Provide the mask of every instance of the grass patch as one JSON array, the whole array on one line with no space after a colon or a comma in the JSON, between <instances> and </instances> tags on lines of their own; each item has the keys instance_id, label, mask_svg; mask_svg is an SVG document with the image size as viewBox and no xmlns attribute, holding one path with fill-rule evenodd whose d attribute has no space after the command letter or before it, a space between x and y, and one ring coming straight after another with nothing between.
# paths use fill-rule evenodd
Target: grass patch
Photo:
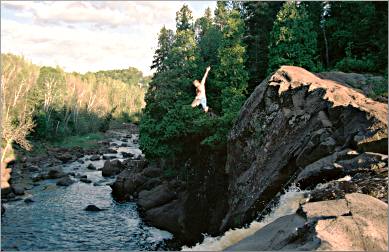
<instances>
[{"instance_id":1,"label":"grass patch","mask_svg":"<svg viewBox=\"0 0 389 252\"><path fill-rule=\"evenodd\" d=\"M52 143L53 148L54 147L58 147L71 148L75 147L90 148L98 145L97 142L104 139L104 134L100 132L96 133L92 133L84 135L80 135L70 136L65 138L60 141Z\"/></svg>"}]
</instances>

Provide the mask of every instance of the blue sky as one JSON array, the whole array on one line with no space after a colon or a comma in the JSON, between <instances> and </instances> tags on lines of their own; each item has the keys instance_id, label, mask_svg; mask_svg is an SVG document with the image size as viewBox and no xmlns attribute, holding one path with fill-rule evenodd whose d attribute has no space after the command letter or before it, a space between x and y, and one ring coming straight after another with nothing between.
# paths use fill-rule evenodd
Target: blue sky
<instances>
[{"instance_id":1,"label":"blue sky","mask_svg":"<svg viewBox=\"0 0 389 252\"><path fill-rule=\"evenodd\" d=\"M208 6L213 11L216 5L216 1L122 1L109 2L66 1L62 2L56 1L39 2L35 1L1 1L1 45L2 53L10 52L15 54L22 55L36 64L54 66L59 65L67 71L77 71L82 73L90 71L127 68L131 66L136 67L146 74L151 74L150 67L157 44L158 32L163 25L171 29L175 29L175 14L183 4L188 4L195 18L200 17Z\"/></svg>"}]
</instances>

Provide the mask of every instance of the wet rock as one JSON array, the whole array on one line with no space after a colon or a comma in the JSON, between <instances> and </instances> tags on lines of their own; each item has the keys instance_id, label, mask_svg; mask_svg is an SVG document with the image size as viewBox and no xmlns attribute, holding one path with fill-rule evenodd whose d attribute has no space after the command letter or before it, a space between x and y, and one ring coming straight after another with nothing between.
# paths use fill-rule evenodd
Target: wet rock
<instances>
[{"instance_id":1,"label":"wet rock","mask_svg":"<svg viewBox=\"0 0 389 252\"><path fill-rule=\"evenodd\" d=\"M107 140L101 140L103 141L98 141L98 144L107 145L109 145L109 141Z\"/></svg>"},{"instance_id":2,"label":"wet rock","mask_svg":"<svg viewBox=\"0 0 389 252\"><path fill-rule=\"evenodd\" d=\"M352 194L346 194L344 199L328 201L323 201L303 204L301 208L294 214L281 217L270 223L252 235L242 240L236 244L226 249L228 251L234 251L241 250L252 251L295 250L300 251L304 250L333 251L365 251L369 250L378 251L386 251L388 247L388 241L387 234L388 230L387 217L388 204L367 195L356 193Z\"/></svg>"},{"instance_id":3,"label":"wet rock","mask_svg":"<svg viewBox=\"0 0 389 252\"><path fill-rule=\"evenodd\" d=\"M113 143L110 144L111 146L116 147L118 146L118 144L113 142Z\"/></svg>"},{"instance_id":4,"label":"wet rock","mask_svg":"<svg viewBox=\"0 0 389 252\"><path fill-rule=\"evenodd\" d=\"M5 187L1 188L1 196L4 196L2 197L6 196L12 192L12 190L11 186L7 186L9 187Z\"/></svg>"},{"instance_id":5,"label":"wet rock","mask_svg":"<svg viewBox=\"0 0 389 252\"><path fill-rule=\"evenodd\" d=\"M88 211L96 212L98 211L102 211L105 209L102 209L94 205L89 205L83 210Z\"/></svg>"},{"instance_id":6,"label":"wet rock","mask_svg":"<svg viewBox=\"0 0 389 252\"><path fill-rule=\"evenodd\" d=\"M77 162L82 164L86 162L85 161L81 159L78 159Z\"/></svg>"},{"instance_id":7,"label":"wet rock","mask_svg":"<svg viewBox=\"0 0 389 252\"><path fill-rule=\"evenodd\" d=\"M131 141L135 144L138 144L139 140L138 142L138 139L134 139Z\"/></svg>"},{"instance_id":8,"label":"wet rock","mask_svg":"<svg viewBox=\"0 0 389 252\"><path fill-rule=\"evenodd\" d=\"M26 203L31 203L36 202L31 198L27 198L23 201Z\"/></svg>"},{"instance_id":9,"label":"wet rock","mask_svg":"<svg viewBox=\"0 0 389 252\"><path fill-rule=\"evenodd\" d=\"M158 168L160 167L147 166L147 167L143 169L142 173L144 176L153 178L154 177L158 177L162 175L162 169Z\"/></svg>"},{"instance_id":10,"label":"wet rock","mask_svg":"<svg viewBox=\"0 0 389 252\"><path fill-rule=\"evenodd\" d=\"M121 153L124 159L125 158L130 158L134 156L134 154L127 152L121 152Z\"/></svg>"},{"instance_id":11,"label":"wet rock","mask_svg":"<svg viewBox=\"0 0 389 252\"><path fill-rule=\"evenodd\" d=\"M144 213L145 217L145 220L151 223L156 227L170 232L179 234L183 232L185 226L183 222L184 212L184 208L182 204L183 201L176 199L167 204L165 204L159 207L150 209Z\"/></svg>"},{"instance_id":12,"label":"wet rock","mask_svg":"<svg viewBox=\"0 0 389 252\"><path fill-rule=\"evenodd\" d=\"M91 162L87 167L87 169L92 170L96 170L96 168Z\"/></svg>"},{"instance_id":13,"label":"wet rock","mask_svg":"<svg viewBox=\"0 0 389 252\"><path fill-rule=\"evenodd\" d=\"M176 198L176 194L170 190L166 184L162 184L150 190L144 190L139 192L138 197L138 205L144 209L145 210L151 209L167 203L171 201Z\"/></svg>"},{"instance_id":14,"label":"wet rock","mask_svg":"<svg viewBox=\"0 0 389 252\"><path fill-rule=\"evenodd\" d=\"M147 179L145 183L139 187L139 191L144 190L150 190L156 187L162 183L161 179L159 178L150 178L152 179Z\"/></svg>"},{"instance_id":15,"label":"wet rock","mask_svg":"<svg viewBox=\"0 0 389 252\"><path fill-rule=\"evenodd\" d=\"M117 157L113 155L103 155L103 160L107 160L114 159Z\"/></svg>"},{"instance_id":16,"label":"wet rock","mask_svg":"<svg viewBox=\"0 0 389 252\"><path fill-rule=\"evenodd\" d=\"M15 195L23 195L25 192L24 185L16 184L14 185L12 185L12 191L13 191Z\"/></svg>"},{"instance_id":17,"label":"wet rock","mask_svg":"<svg viewBox=\"0 0 389 252\"><path fill-rule=\"evenodd\" d=\"M100 160L100 155L92 155L90 158L91 161L95 161Z\"/></svg>"},{"instance_id":18,"label":"wet rock","mask_svg":"<svg viewBox=\"0 0 389 252\"><path fill-rule=\"evenodd\" d=\"M288 240L290 240L297 229L303 227L305 223L305 219L297 214L293 214L291 215L287 215L279 218L270 224L262 228L256 232L252 235L225 249L225 251L259 251L282 250L288 244ZM317 239L312 241L312 243L305 247L305 250L313 250L321 242Z\"/></svg>"},{"instance_id":19,"label":"wet rock","mask_svg":"<svg viewBox=\"0 0 389 252\"><path fill-rule=\"evenodd\" d=\"M117 152L115 149L109 148L107 151L108 154L116 154Z\"/></svg>"},{"instance_id":20,"label":"wet rock","mask_svg":"<svg viewBox=\"0 0 389 252\"><path fill-rule=\"evenodd\" d=\"M147 180L147 178L140 174L134 173L132 171L128 170L123 170L117 177L115 181L112 185L112 193L115 198L119 200L126 200L128 199L140 190L142 186Z\"/></svg>"},{"instance_id":21,"label":"wet rock","mask_svg":"<svg viewBox=\"0 0 389 252\"><path fill-rule=\"evenodd\" d=\"M102 176L112 176L117 174L121 172L124 168L122 164L119 160L111 160L113 161L107 160L104 164L102 171Z\"/></svg>"},{"instance_id":22,"label":"wet rock","mask_svg":"<svg viewBox=\"0 0 389 252\"><path fill-rule=\"evenodd\" d=\"M55 179L60 178L66 176L66 173L63 172L62 169L58 168L52 168L54 169L50 169L47 175L47 178L50 179Z\"/></svg>"},{"instance_id":23,"label":"wet rock","mask_svg":"<svg viewBox=\"0 0 389 252\"><path fill-rule=\"evenodd\" d=\"M5 206L4 208L3 204L1 204L1 216L3 216L5 212Z\"/></svg>"},{"instance_id":24,"label":"wet rock","mask_svg":"<svg viewBox=\"0 0 389 252\"><path fill-rule=\"evenodd\" d=\"M23 189L27 190L31 190L34 186L33 184L30 184L23 187L25 188Z\"/></svg>"},{"instance_id":25,"label":"wet rock","mask_svg":"<svg viewBox=\"0 0 389 252\"><path fill-rule=\"evenodd\" d=\"M128 144L126 143L121 143L120 147L128 147Z\"/></svg>"},{"instance_id":26,"label":"wet rock","mask_svg":"<svg viewBox=\"0 0 389 252\"><path fill-rule=\"evenodd\" d=\"M33 182L37 182L41 180L45 179L45 175L43 174L35 174L31 176Z\"/></svg>"},{"instance_id":27,"label":"wet rock","mask_svg":"<svg viewBox=\"0 0 389 252\"><path fill-rule=\"evenodd\" d=\"M8 194L7 197L8 199L12 199L16 197L16 195L12 192Z\"/></svg>"},{"instance_id":28,"label":"wet rock","mask_svg":"<svg viewBox=\"0 0 389 252\"><path fill-rule=\"evenodd\" d=\"M74 176L77 178L87 178L87 175L83 175L78 173Z\"/></svg>"},{"instance_id":29,"label":"wet rock","mask_svg":"<svg viewBox=\"0 0 389 252\"><path fill-rule=\"evenodd\" d=\"M34 165L30 165L28 168L29 171L32 172L38 172L39 170L38 166Z\"/></svg>"},{"instance_id":30,"label":"wet rock","mask_svg":"<svg viewBox=\"0 0 389 252\"><path fill-rule=\"evenodd\" d=\"M132 170L136 172L139 172L143 170L148 164L147 160L146 160L142 158L137 160L127 159L124 163L125 166Z\"/></svg>"},{"instance_id":31,"label":"wet rock","mask_svg":"<svg viewBox=\"0 0 389 252\"><path fill-rule=\"evenodd\" d=\"M80 178L80 181L86 183L91 183L92 181L86 178Z\"/></svg>"},{"instance_id":32,"label":"wet rock","mask_svg":"<svg viewBox=\"0 0 389 252\"><path fill-rule=\"evenodd\" d=\"M63 153L56 155L56 158L63 162L64 163L71 161L73 159L74 159L73 155L70 154L70 153L64 152L66 153Z\"/></svg>"},{"instance_id":33,"label":"wet rock","mask_svg":"<svg viewBox=\"0 0 389 252\"><path fill-rule=\"evenodd\" d=\"M75 182L68 176L67 176L65 177L64 177L59 180L58 180L56 184L59 186L69 186Z\"/></svg>"}]
</instances>

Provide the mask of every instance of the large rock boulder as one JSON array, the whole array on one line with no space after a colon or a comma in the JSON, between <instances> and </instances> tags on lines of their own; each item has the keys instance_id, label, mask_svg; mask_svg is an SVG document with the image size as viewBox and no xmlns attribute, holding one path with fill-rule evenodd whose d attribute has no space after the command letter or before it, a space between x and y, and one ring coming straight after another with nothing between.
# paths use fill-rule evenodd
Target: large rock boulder
<instances>
[{"instance_id":1,"label":"large rock boulder","mask_svg":"<svg viewBox=\"0 0 389 252\"><path fill-rule=\"evenodd\" d=\"M140 191L141 186L147 181L146 177L139 173L134 173L133 171L129 170L124 170L116 177L116 181L112 184L111 189L112 187L112 193L115 198L120 201L132 199L131 198Z\"/></svg>"},{"instance_id":2,"label":"large rock boulder","mask_svg":"<svg viewBox=\"0 0 389 252\"><path fill-rule=\"evenodd\" d=\"M106 160L102 169L102 176L111 176L116 175L121 172L124 168L124 167L120 161L118 160L111 160L113 161L108 160L107 161Z\"/></svg>"},{"instance_id":3,"label":"large rock boulder","mask_svg":"<svg viewBox=\"0 0 389 252\"><path fill-rule=\"evenodd\" d=\"M387 90L387 80L382 76L377 76L369 74L346 73L339 71L334 72L324 72L316 74L319 77L323 79L331 80L346 86L351 87L364 94L369 97L372 96L378 98L377 95L381 94L376 92L379 90ZM387 97L380 97L380 99L384 98L387 103Z\"/></svg>"},{"instance_id":4,"label":"large rock boulder","mask_svg":"<svg viewBox=\"0 0 389 252\"><path fill-rule=\"evenodd\" d=\"M55 179L59 178L67 176L66 175L66 173L62 171L63 170L59 167L55 167L55 168L50 169L48 172L46 177L49 179Z\"/></svg>"},{"instance_id":5,"label":"large rock boulder","mask_svg":"<svg viewBox=\"0 0 389 252\"><path fill-rule=\"evenodd\" d=\"M144 190L139 192L138 197L138 205L144 209L145 210L151 209L167 203L171 201L176 198L177 195L172 191L169 188L167 184L162 184L150 190Z\"/></svg>"},{"instance_id":6,"label":"large rock boulder","mask_svg":"<svg viewBox=\"0 0 389 252\"><path fill-rule=\"evenodd\" d=\"M58 153L56 156L56 158L64 163L71 161L74 159L74 156L67 152L63 152L65 153Z\"/></svg>"},{"instance_id":7,"label":"large rock boulder","mask_svg":"<svg viewBox=\"0 0 389 252\"><path fill-rule=\"evenodd\" d=\"M184 205L185 199L180 198L167 203L155 208L150 209L144 213L146 221L152 223L152 225L156 227L161 229L166 230L175 234L180 238L186 238L181 236L185 233L185 216Z\"/></svg>"},{"instance_id":8,"label":"large rock boulder","mask_svg":"<svg viewBox=\"0 0 389 252\"><path fill-rule=\"evenodd\" d=\"M379 157L379 153L387 155L387 104L377 102L350 88L330 80L324 80L299 67L283 66L258 86L242 107L238 118L228 137L226 171L229 175L229 201L228 212L221 226L221 230L240 226L256 218L259 211L263 210L272 199L297 177L299 182L306 187L313 186L320 182L333 180L349 174L354 176L358 173L374 173L374 166L385 166L385 157ZM377 154L367 154L372 151Z\"/></svg>"},{"instance_id":9,"label":"large rock boulder","mask_svg":"<svg viewBox=\"0 0 389 252\"><path fill-rule=\"evenodd\" d=\"M388 230L387 217L388 205L385 203L370 196L353 192L352 194L346 194L344 199L306 203L294 214L281 217L262 228L252 235L240 241L236 244L226 249L230 251L244 250L246 251L295 250L300 251L304 250L335 251L364 251L368 250L377 251L388 251L388 239L387 234Z\"/></svg>"},{"instance_id":10,"label":"large rock boulder","mask_svg":"<svg viewBox=\"0 0 389 252\"><path fill-rule=\"evenodd\" d=\"M75 182L75 181L70 178L69 176L66 176L58 180L56 184L59 186L69 186Z\"/></svg>"}]
</instances>

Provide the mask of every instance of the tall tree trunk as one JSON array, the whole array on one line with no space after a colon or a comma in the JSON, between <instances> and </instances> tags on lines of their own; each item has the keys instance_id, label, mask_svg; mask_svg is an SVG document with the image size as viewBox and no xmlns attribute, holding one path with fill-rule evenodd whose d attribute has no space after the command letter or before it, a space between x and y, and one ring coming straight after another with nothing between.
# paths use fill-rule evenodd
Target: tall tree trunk
<instances>
[{"instance_id":1,"label":"tall tree trunk","mask_svg":"<svg viewBox=\"0 0 389 252\"><path fill-rule=\"evenodd\" d=\"M329 59L328 44L326 35L325 26L324 24L322 28L323 34L325 45L325 50L326 64L326 68L330 67L329 66Z\"/></svg>"}]
</instances>

